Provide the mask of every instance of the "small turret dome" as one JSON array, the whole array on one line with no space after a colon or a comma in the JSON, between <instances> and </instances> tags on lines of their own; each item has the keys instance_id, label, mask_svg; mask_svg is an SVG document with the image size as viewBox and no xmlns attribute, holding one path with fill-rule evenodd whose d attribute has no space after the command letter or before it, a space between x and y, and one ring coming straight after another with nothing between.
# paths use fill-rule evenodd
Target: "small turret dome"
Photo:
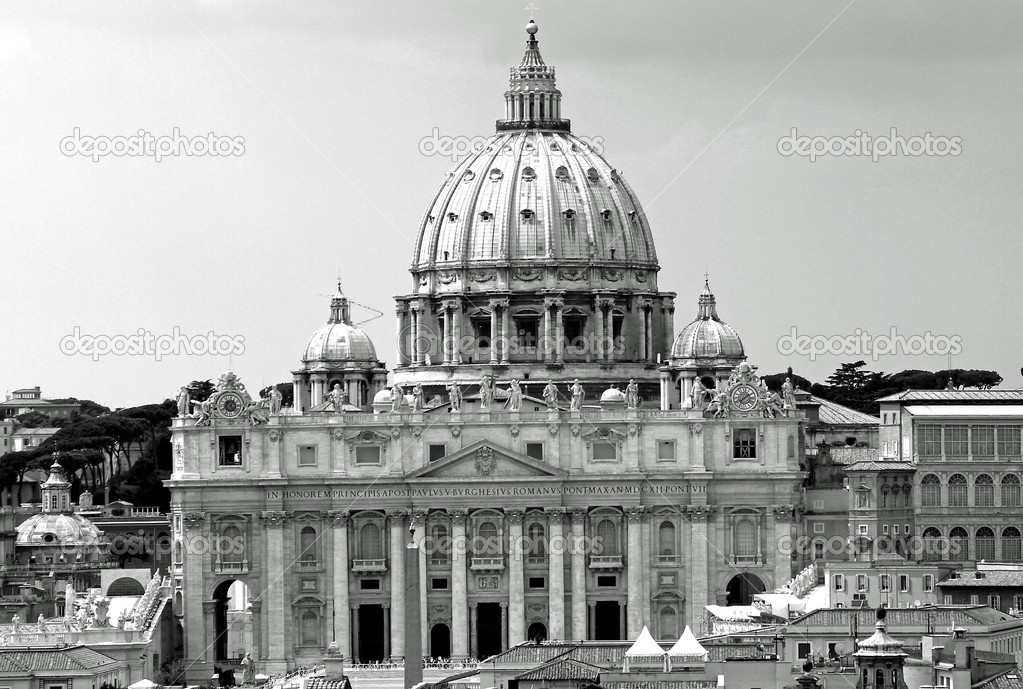
<instances>
[{"instance_id":1,"label":"small turret dome","mask_svg":"<svg viewBox=\"0 0 1023 689\"><path fill-rule=\"evenodd\" d=\"M338 289L331 301L331 313L328 322L314 332L307 343L303 357L303 363L332 362L346 362L375 363L377 359L374 345L366 333L351 323L349 302L338 284Z\"/></svg>"},{"instance_id":2,"label":"small turret dome","mask_svg":"<svg viewBox=\"0 0 1023 689\"><path fill-rule=\"evenodd\" d=\"M709 287L709 282L705 280L705 287L700 296L697 318L685 326L673 342L672 359L745 359L744 349L741 340L735 330L719 318L716 308L716 300Z\"/></svg>"}]
</instances>

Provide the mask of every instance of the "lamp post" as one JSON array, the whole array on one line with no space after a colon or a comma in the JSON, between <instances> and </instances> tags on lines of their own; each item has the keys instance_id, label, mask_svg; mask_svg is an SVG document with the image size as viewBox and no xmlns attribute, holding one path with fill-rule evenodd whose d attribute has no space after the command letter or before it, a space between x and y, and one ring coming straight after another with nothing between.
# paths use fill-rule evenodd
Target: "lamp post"
<instances>
[{"instance_id":1,"label":"lamp post","mask_svg":"<svg viewBox=\"0 0 1023 689\"><path fill-rule=\"evenodd\" d=\"M410 519L410 542L406 545L404 566L406 586L405 595L405 621L404 688L410 689L423 681L423 654L421 646L421 620L419 581L419 549L416 534L416 519L413 515Z\"/></svg>"}]
</instances>

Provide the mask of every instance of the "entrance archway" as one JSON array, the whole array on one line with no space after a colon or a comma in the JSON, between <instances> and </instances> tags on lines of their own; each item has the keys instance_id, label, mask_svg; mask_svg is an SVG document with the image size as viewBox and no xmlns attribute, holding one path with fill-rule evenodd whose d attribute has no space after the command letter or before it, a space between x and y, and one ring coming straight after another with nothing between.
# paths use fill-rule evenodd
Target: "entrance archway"
<instances>
[{"instance_id":1,"label":"entrance archway","mask_svg":"<svg viewBox=\"0 0 1023 689\"><path fill-rule=\"evenodd\" d=\"M530 624L527 631L527 637L530 641L539 642L547 639L547 628L542 622L535 622Z\"/></svg>"},{"instance_id":2,"label":"entrance archway","mask_svg":"<svg viewBox=\"0 0 1023 689\"><path fill-rule=\"evenodd\" d=\"M246 625L251 631L251 614L249 610L249 594L247 585L241 581L232 579L220 583L214 591L213 598L215 603L214 622L215 637L214 642L214 656L217 663L231 658L231 650L244 647ZM254 648L250 652L260 650Z\"/></svg>"},{"instance_id":3,"label":"entrance archway","mask_svg":"<svg viewBox=\"0 0 1023 689\"><path fill-rule=\"evenodd\" d=\"M384 653L384 616L385 612L382 605L373 604L371 605L359 605L358 610L358 618L359 630L357 640L359 652L359 662L366 663L381 661L385 660Z\"/></svg>"},{"instance_id":4,"label":"entrance archway","mask_svg":"<svg viewBox=\"0 0 1023 689\"><path fill-rule=\"evenodd\" d=\"M502 639L501 628L502 619L500 603L477 603L477 657L482 660L497 654L503 650L501 643Z\"/></svg>"},{"instance_id":5,"label":"entrance archway","mask_svg":"<svg viewBox=\"0 0 1023 689\"><path fill-rule=\"evenodd\" d=\"M759 577L753 574L747 573L742 573L731 578L726 586L727 596L726 604L730 606L735 605L748 605L752 604L754 594L765 592L765 586Z\"/></svg>"},{"instance_id":6,"label":"entrance archway","mask_svg":"<svg viewBox=\"0 0 1023 689\"><path fill-rule=\"evenodd\" d=\"M621 617L621 604L617 601L597 601L594 606L594 640L622 640Z\"/></svg>"},{"instance_id":7,"label":"entrance archway","mask_svg":"<svg viewBox=\"0 0 1023 689\"><path fill-rule=\"evenodd\" d=\"M431 628L430 637L430 646L429 653L432 657L439 658L450 658L450 629L446 624L438 623Z\"/></svg>"}]
</instances>

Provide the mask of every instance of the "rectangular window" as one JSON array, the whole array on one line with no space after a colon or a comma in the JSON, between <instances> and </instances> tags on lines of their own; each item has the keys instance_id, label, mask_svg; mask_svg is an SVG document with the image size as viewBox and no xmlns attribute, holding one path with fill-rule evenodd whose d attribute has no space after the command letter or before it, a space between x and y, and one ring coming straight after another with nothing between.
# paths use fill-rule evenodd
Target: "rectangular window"
<instances>
[{"instance_id":1,"label":"rectangular window","mask_svg":"<svg viewBox=\"0 0 1023 689\"><path fill-rule=\"evenodd\" d=\"M592 457L594 461L617 461L617 447L614 443L604 442L594 442L592 445Z\"/></svg>"},{"instance_id":2,"label":"rectangular window","mask_svg":"<svg viewBox=\"0 0 1023 689\"><path fill-rule=\"evenodd\" d=\"M598 587L611 588L617 586L617 576L613 575L598 575L596 578Z\"/></svg>"},{"instance_id":3,"label":"rectangular window","mask_svg":"<svg viewBox=\"0 0 1023 689\"><path fill-rule=\"evenodd\" d=\"M820 541L814 541L814 554L813 556L815 560L820 560L824 558L824 550L825 544Z\"/></svg>"},{"instance_id":4,"label":"rectangular window","mask_svg":"<svg viewBox=\"0 0 1023 689\"><path fill-rule=\"evenodd\" d=\"M360 590L380 590L381 586L381 579L360 579Z\"/></svg>"},{"instance_id":5,"label":"rectangular window","mask_svg":"<svg viewBox=\"0 0 1023 689\"><path fill-rule=\"evenodd\" d=\"M856 577L857 587L857 591L864 592L868 590L868 582L866 574L857 574Z\"/></svg>"},{"instance_id":6,"label":"rectangular window","mask_svg":"<svg viewBox=\"0 0 1023 689\"><path fill-rule=\"evenodd\" d=\"M917 427L917 450L919 455L923 457L940 457L942 453L941 431L941 427L936 425L922 425Z\"/></svg>"},{"instance_id":7,"label":"rectangular window","mask_svg":"<svg viewBox=\"0 0 1023 689\"><path fill-rule=\"evenodd\" d=\"M911 534L910 524L905 524L904 527L904 533L906 536L910 536Z\"/></svg>"},{"instance_id":8,"label":"rectangular window","mask_svg":"<svg viewBox=\"0 0 1023 689\"><path fill-rule=\"evenodd\" d=\"M438 461L446 455L446 444L429 444L429 461L431 462Z\"/></svg>"},{"instance_id":9,"label":"rectangular window","mask_svg":"<svg viewBox=\"0 0 1023 689\"><path fill-rule=\"evenodd\" d=\"M381 460L381 447L376 445L368 445L366 446L357 446L355 449L355 463L358 465L379 465Z\"/></svg>"},{"instance_id":10,"label":"rectangular window","mask_svg":"<svg viewBox=\"0 0 1023 689\"><path fill-rule=\"evenodd\" d=\"M860 524L859 526L858 524L858 534L861 535L869 535L869 532L868 525L864 524Z\"/></svg>"},{"instance_id":11,"label":"rectangular window","mask_svg":"<svg viewBox=\"0 0 1023 689\"><path fill-rule=\"evenodd\" d=\"M799 642L797 645L797 658L806 658L810 656L811 650L811 644L808 642Z\"/></svg>"},{"instance_id":12,"label":"rectangular window","mask_svg":"<svg viewBox=\"0 0 1023 689\"><path fill-rule=\"evenodd\" d=\"M995 454L995 426L973 426L971 429L971 454L976 456L991 457Z\"/></svg>"},{"instance_id":13,"label":"rectangular window","mask_svg":"<svg viewBox=\"0 0 1023 689\"><path fill-rule=\"evenodd\" d=\"M825 527L824 523L813 523L813 532L816 534L823 534L825 531Z\"/></svg>"},{"instance_id":14,"label":"rectangular window","mask_svg":"<svg viewBox=\"0 0 1023 689\"><path fill-rule=\"evenodd\" d=\"M756 444L754 431L750 429L738 429L734 432L733 451L733 458L738 459L756 459Z\"/></svg>"},{"instance_id":15,"label":"rectangular window","mask_svg":"<svg viewBox=\"0 0 1023 689\"><path fill-rule=\"evenodd\" d=\"M541 589L545 588L545 577L528 577L528 588L533 589Z\"/></svg>"},{"instance_id":16,"label":"rectangular window","mask_svg":"<svg viewBox=\"0 0 1023 689\"><path fill-rule=\"evenodd\" d=\"M448 590L449 586L448 579L446 578L431 578L431 588L434 590Z\"/></svg>"},{"instance_id":17,"label":"rectangular window","mask_svg":"<svg viewBox=\"0 0 1023 689\"><path fill-rule=\"evenodd\" d=\"M220 436L218 440L219 442L219 466L242 466L242 436L231 436Z\"/></svg>"},{"instance_id":18,"label":"rectangular window","mask_svg":"<svg viewBox=\"0 0 1023 689\"><path fill-rule=\"evenodd\" d=\"M933 592L934 588L934 579L933 575L927 574L923 576L923 590L926 592Z\"/></svg>"},{"instance_id":19,"label":"rectangular window","mask_svg":"<svg viewBox=\"0 0 1023 689\"><path fill-rule=\"evenodd\" d=\"M970 604L973 605L979 605L979 595L975 594L970 595Z\"/></svg>"},{"instance_id":20,"label":"rectangular window","mask_svg":"<svg viewBox=\"0 0 1023 689\"><path fill-rule=\"evenodd\" d=\"M903 574L899 574L899 580L900 592L910 592L910 576Z\"/></svg>"},{"instance_id":21,"label":"rectangular window","mask_svg":"<svg viewBox=\"0 0 1023 689\"><path fill-rule=\"evenodd\" d=\"M834 588L835 591L845 591L845 582L844 575L840 574L836 574L833 576Z\"/></svg>"},{"instance_id":22,"label":"rectangular window","mask_svg":"<svg viewBox=\"0 0 1023 689\"><path fill-rule=\"evenodd\" d=\"M880 592L891 592L891 575L885 574L880 574Z\"/></svg>"},{"instance_id":23,"label":"rectangular window","mask_svg":"<svg viewBox=\"0 0 1023 689\"><path fill-rule=\"evenodd\" d=\"M945 456L960 457L964 458L968 456L968 426L957 425L955 426L946 426L944 436Z\"/></svg>"},{"instance_id":24,"label":"rectangular window","mask_svg":"<svg viewBox=\"0 0 1023 689\"><path fill-rule=\"evenodd\" d=\"M1000 426L997 430L998 456L1017 457L1021 455L1021 427Z\"/></svg>"},{"instance_id":25,"label":"rectangular window","mask_svg":"<svg viewBox=\"0 0 1023 689\"><path fill-rule=\"evenodd\" d=\"M534 443L526 443L526 455L531 458L541 461L544 461L544 443L532 442Z\"/></svg>"},{"instance_id":26,"label":"rectangular window","mask_svg":"<svg viewBox=\"0 0 1023 689\"><path fill-rule=\"evenodd\" d=\"M669 440L659 440L657 443L657 461L675 461L675 441Z\"/></svg>"},{"instance_id":27,"label":"rectangular window","mask_svg":"<svg viewBox=\"0 0 1023 689\"><path fill-rule=\"evenodd\" d=\"M1000 609L1000 596L996 595L989 595L987 605L992 608L996 609Z\"/></svg>"},{"instance_id":28,"label":"rectangular window","mask_svg":"<svg viewBox=\"0 0 1023 689\"><path fill-rule=\"evenodd\" d=\"M1017 595L1013 597L1014 604L1013 606L1016 611L1020 611L1023 607L1023 596Z\"/></svg>"},{"instance_id":29,"label":"rectangular window","mask_svg":"<svg viewBox=\"0 0 1023 689\"><path fill-rule=\"evenodd\" d=\"M894 536L898 536L900 528L899 525L895 524L896 525L892 525L892 535Z\"/></svg>"},{"instance_id":30,"label":"rectangular window","mask_svg":"<svg viewBox=\"0 0 1023 689\"><path fill-rule=\"evenodd\" d=\"M885 524L886 525L882 525L882 534L886 536L889 535L889 525Z\"/></svg>"},{"instance_id":31,"label":"rectangular window","mask_svg":"<svg viewBox=\"0 0 1023 689\"><path fill-rule=\"evenodd\" d=\"M312 445L304 445L298 447L298 466L316 466L316 447Z\"/></svg>"}]
</instances>

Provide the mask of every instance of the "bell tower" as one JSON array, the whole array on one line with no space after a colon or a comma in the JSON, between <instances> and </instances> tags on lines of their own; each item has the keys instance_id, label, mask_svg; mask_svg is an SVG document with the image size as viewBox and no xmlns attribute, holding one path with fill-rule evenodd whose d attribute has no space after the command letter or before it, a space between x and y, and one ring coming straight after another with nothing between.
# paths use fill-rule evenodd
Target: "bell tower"
<instances>
[{"instance_id":1,"label":"bell tower","mask_svg":"<svg viewBox=\"0 0 1023 689\"><path fill-rule=\"evenodd\" d=\"M858 678L856 689L908 689L903 676L904 659L908 656L902 650L903 644L887 634L885 625L886 609L880 606L877 610L876 632L870 637L858 643L859 650L854 655Z\"/></svg>"}]
</instances>

